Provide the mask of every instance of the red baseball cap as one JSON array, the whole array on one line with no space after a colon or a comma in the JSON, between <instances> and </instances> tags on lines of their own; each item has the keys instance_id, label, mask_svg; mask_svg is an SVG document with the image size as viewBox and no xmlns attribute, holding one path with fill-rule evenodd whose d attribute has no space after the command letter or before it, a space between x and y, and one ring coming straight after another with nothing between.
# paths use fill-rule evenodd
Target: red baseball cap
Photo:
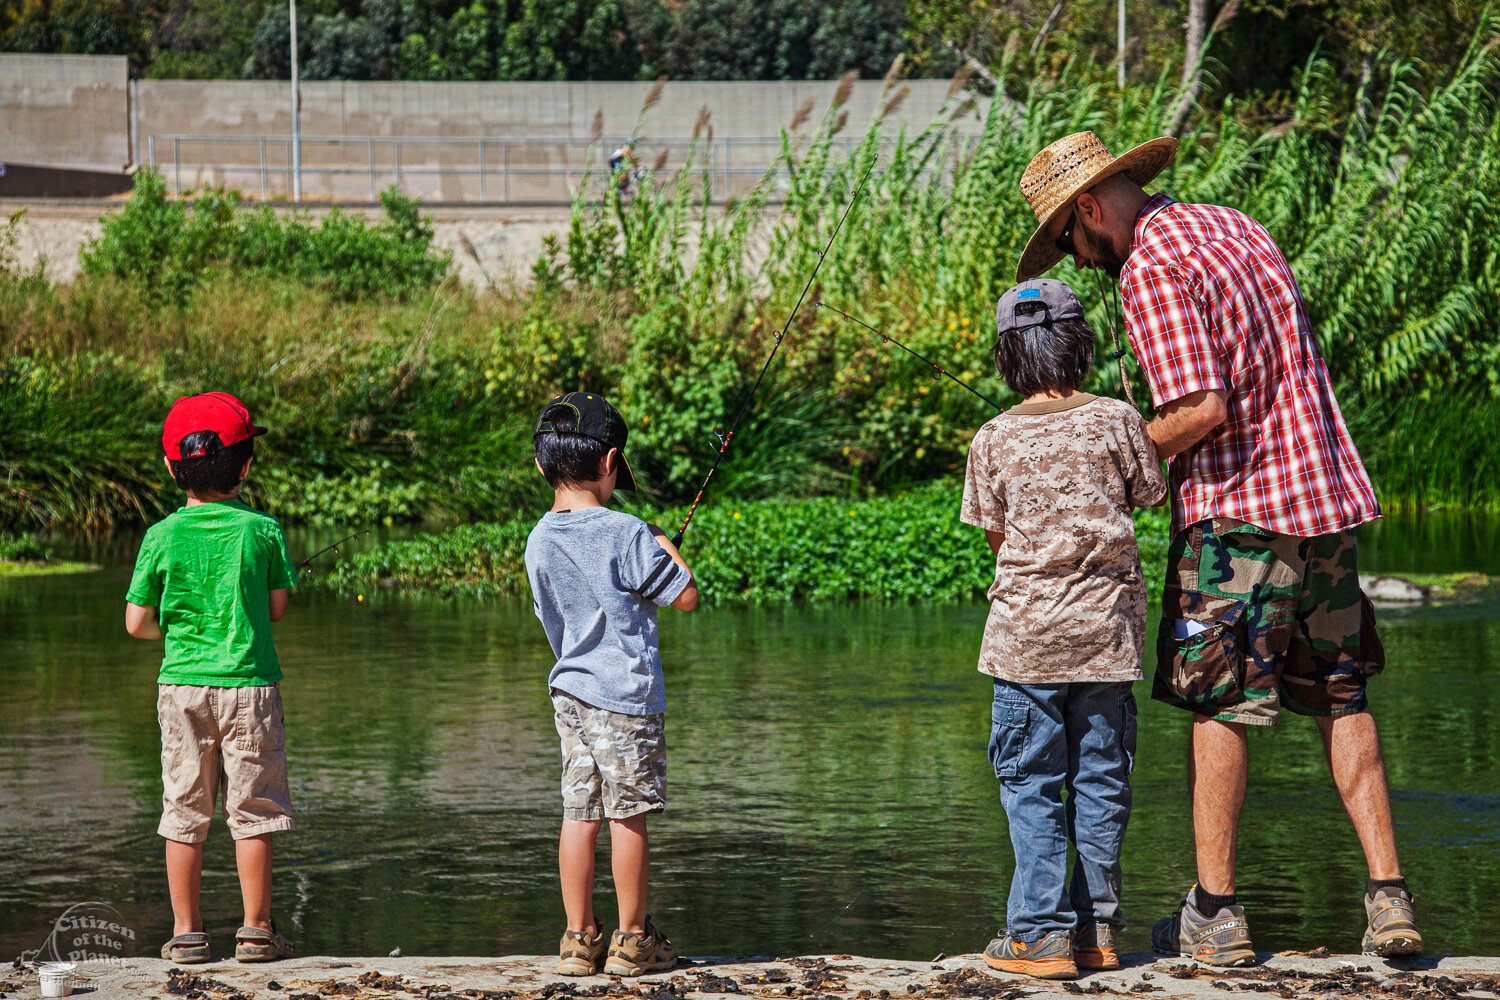
<instances>
[{"instance_id":1,"label":"red baseball cap","mask_svg":"<svg viewBox=\"0 0 1500 1000\"><path fill-rule=\"evenodd\" d=\"M174 402L165 420L162 442L167 459L174 461L202 457L207 454L207 449L201 448L191 453L183 453L179 445L187 436L204 431L211 431L218 435L222 446L226 447L265 433L267 429L251 424L248 410L242 402L233 395L223 392L209 392L181 397Z\"/></svg>"}]
</instances>

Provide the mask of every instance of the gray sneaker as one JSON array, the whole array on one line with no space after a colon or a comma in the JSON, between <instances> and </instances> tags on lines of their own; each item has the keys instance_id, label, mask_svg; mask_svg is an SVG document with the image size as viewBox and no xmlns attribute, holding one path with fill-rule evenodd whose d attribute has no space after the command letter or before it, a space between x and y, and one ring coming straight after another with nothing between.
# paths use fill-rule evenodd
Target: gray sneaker
<instances>
[{"instance_id":1,"label":"gray sneaker","mask_svg":"<svg viewBox=\"0 0 1500 1000\"><path fill-rule=\"evenodd\" d=\"M1367 927L1362 944L1363 954L1386 957L1420 954L1424 943L1416 927L1413 900L1409 893L1396 887L1382 887L1372 896L1366 896L1364 901L1367 915Z\"/></svg>"},{"instance_id":2,"label":"gray sneaker","mask_svg":"<svg viewBox=\"0 0 1500 1000\"><path fill-rule=\"evenodd\" d=\"M1054 931L1037 942L1024 942L1016 940L1008 933L991 941L984 951L982 958L988 966L999 971L1023 974L1042 979L1077 979L1079 970L1074 960L1071 933L1067 931Z\"/></svg>"},{"instance_id":3,"label":"gray sneaker","mask_svg":"<svg viewBox=\"0 0 1500 1000\"><path fill-rule=\"evenodd\" d=\"M1176 914L1157 922L1153 927L1151 935L1152 946L1159 953L1190 958L1203 964L1217 966L1240 966L1253 964L1256 960L1243 907L1236 905L1223 908L1211 916L1201 913L1194 905L1194 891L1190 890Z\"/></svg>"}]
</instances>

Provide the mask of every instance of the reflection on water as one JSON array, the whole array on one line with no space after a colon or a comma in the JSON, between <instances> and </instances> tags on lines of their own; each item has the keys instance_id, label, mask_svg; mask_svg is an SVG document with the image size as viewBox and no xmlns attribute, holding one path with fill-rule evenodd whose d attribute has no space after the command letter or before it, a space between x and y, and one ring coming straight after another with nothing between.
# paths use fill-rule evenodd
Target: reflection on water
<instances>
[{"instance_id":1,"label":"reflection on water","mask_svg":"<svg viewBox=\"0 0 1500 1000\"><path fill-rule=\"evenodd\" d=\"M1006 828L986 756L989 683L972 670L984 608L864 605L662 613L668 682L669 812L653 823L653 913L687 954L848 952L919 959L978 949L1002 921L1011 865ZM550 951L563 926L556 872L559 758L544 684L551 656L528 606L396 600L356 601L308 592L278 627L298 829L277 839L276 914L306 954L501 954ZM124 636L121 610L133 544L95 547L113 565L94 575L0 582L0 957L36 947L68 904L96 899L120 910L147 955L171 932L157 823L160 789L154 682L159 648ZM1373 689L1389 764L1401 844L1432 951L1500 953L1500 926L1480 918L1500 892L1500 724L1500 606L1476 605L1385 613L1390 668ZM1298 720L1252 737L1252 777L1241 846L1241 890L1258 947L1358 949L1364 865L1311 725ZM1185 787L1186 715L1151 702L1142 686L1136 806L1125 854L1128 950L1145 950L1150 921L1170 911L1194 877ZM1450 524L1386 524L1366 537L1366 563L1382 570L1500 569L1497 521L1468 518ZM240 919L231 845L218 820L207 849L203 907L209 931L225 943ZM321 544L311 536L292 539L296 554ZM613 912L606 884L600 883L600 911Z\"/></svg>"}]
</instances>

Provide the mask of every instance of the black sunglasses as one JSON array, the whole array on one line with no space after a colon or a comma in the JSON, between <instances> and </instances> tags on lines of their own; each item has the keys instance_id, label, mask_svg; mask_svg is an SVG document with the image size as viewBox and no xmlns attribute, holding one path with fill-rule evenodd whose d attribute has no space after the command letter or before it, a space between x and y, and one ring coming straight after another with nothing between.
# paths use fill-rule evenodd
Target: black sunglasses
<instances>
[{"instance_id":1,"label":"black sunglasses","mask_svg":"<svg viewBox=\"0 0 1500 1000\"><path fill-rule=\"evenodd\" d=\"M1068 222L1054 242L1056 247L1066 256L1074 256L1077 252L1073 239L1073 232L1077 217L1076 209L1070 215Z\"/></svg>"}]
</instances>

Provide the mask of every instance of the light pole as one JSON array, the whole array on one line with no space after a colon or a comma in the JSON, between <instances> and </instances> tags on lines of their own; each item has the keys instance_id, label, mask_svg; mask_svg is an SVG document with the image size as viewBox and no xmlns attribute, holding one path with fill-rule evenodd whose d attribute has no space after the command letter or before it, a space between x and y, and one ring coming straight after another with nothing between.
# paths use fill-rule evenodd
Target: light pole
<instances>
[{"instance_id":1,"label":"light pole","mask_svg":"<svg viewBox=\"0 0 1500 1000\"><path fill-rule=\"evenodd\" d=\"M300 111L297 34L296 0L289 0L290 14L290 48L292 99L292 190L294 202L300 203Z\"/></svg>"},{"instance_id":2,"label":"light pole","mask_svg":"<svg viewBox=\"0 0 1500 1000\"><path fill-rule=\"evenodd\" d=\"M1126 47L1126 15L1125 0L1118 0L1118 88L1123 91L1126 81L1125 51Z\"/></svg>"}]
</instances>

